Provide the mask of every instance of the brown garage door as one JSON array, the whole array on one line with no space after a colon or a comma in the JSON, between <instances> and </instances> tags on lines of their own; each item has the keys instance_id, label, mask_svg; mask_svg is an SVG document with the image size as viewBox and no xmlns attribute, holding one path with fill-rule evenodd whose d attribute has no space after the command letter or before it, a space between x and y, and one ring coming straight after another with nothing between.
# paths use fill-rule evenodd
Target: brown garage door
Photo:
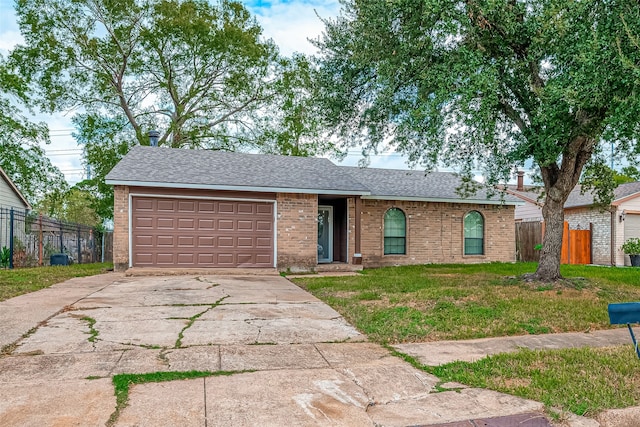
<instances>
[{"instance_id":1,"label":"brown garage door","mask_svg":"<svg viewBox=\"0 0 640 427\"><path fill-rule=\"evenodd\" d=\"M267 202L255 202L146 197L132 197L132 258L134 266L173 267L274 267L274 204Z\"/></svg>"}]
</instances>

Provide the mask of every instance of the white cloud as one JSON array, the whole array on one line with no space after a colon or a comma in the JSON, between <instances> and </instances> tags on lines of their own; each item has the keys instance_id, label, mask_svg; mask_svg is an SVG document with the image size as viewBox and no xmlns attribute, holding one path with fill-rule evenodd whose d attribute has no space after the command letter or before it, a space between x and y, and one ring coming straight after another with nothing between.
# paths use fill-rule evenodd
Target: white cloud
<instances>
[{"instance_id":1,"label":"white cloud","mask_svg":"<svg viewBox=\"0 0 640 427\"><path fill-rule=\"evenodd\" d=\"M19 31L15 30L16 31L4 31L0 32L0 53L6 54L15 47L15 46L24 42L24 39Z\"/></svg>"},{"instance_id":2,"label":"white cloud","mask_svg":"<svg viewBox=\"0 0 640 427\"><path fill-rule=\"evenodd\" d=\"M332 18L338 15L340 8L339 1L302 1L246 2L246 7L252 11L263 28L265 36L274 40L283 54L288 55L297 52L311 54L316 52L315 48L307 39L317 39L325 27L320 19Z\"/></svg>"}]
</instances>

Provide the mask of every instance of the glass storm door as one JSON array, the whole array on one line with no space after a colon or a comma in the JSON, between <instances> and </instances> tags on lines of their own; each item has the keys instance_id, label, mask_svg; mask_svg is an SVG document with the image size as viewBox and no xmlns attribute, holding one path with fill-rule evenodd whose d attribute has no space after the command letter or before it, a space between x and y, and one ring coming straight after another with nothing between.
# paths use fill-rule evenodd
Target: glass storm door
<instances>
[{"instance_id":1,"label":"glass storm door","mask_svg":"<svg viewBox=\"0 0 640 427\"><path fill-rule=\"evenodd\" d=\"M333 208L330 206L319 206L318 211L318 241L317 245L318 257L318 263L329 263L333 261L333 233L332 214Z\"/></svg>"}]
</instances>

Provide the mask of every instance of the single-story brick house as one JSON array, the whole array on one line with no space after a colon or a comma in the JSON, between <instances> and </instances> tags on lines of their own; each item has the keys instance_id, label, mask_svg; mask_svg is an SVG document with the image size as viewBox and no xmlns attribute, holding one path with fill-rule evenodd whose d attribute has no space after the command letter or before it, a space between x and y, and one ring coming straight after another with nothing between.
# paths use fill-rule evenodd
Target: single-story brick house
<instances>
[{"instance_id":1,"label":"single-story brick house","mask_svg":"<svg viewBox=\"0 0 640 427\"><path fill-rule=\"evenodd\" d=\"M133 148L106 177L106 182L114 186L114 262L118 270L134 267L258 267L297 271L339 268L354 268L425 263L515 261L514 208L521 201L507 195L504 201L480 191L472 198L462 199L455 194L461 180L452 173L375 169L337 166L327 159L190 150L139 146Z\"/></svg>"},{"instance_id":2,"label":"single-story brick house","mask_svg":"<svg viewBox=\"0 0 640 427\"><path fill-rule=\"evenodd\" d=\"M640 182L632 182L619 185L614 191L614 198L608 209L602 210L594 207L594 195L587 190L583 195L581 186L577 185L570 194L565 204L565 220L571 230L592 230L591 240L592 262L599 265L613 265L617 266L630 265L629 256L624 254L620 248L624 241L632 237L640 237ZM512 195L521 199L525 204L517 207L515 211L515 221L543 221L541 208L544 201L539 196L543 190L539 187L525 187L520 180L518 185L506 191Z\"/></svg>"}]
</instances>

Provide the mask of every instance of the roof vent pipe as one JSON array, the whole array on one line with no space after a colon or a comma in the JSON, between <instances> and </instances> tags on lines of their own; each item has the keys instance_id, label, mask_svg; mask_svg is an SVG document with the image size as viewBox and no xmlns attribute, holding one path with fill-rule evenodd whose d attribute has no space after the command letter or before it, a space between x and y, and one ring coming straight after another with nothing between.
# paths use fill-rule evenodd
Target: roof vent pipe
<instances>
[{"instance_id":1,"label":"roof vent pipe","mask_svg":"<svg viewBox=\"0 0 640 427\"><path fill-rule=\"evenodd\" d=\"M517 191L524 191L524 178L525 172L523 171L518 171L517 174Z\"/></svg>"},{"instance_id":2,"label":"roof vent pipe","mask_svg":"<svg viewBox=\"0 0 640 427\"><path fill-rule=\"evenodd\" d=\"M148 133L150 144L150 146L155 147L157 148L160 135L160 132L156 130L152 130L148 132Z\"/></svg>"}]
</instances>

